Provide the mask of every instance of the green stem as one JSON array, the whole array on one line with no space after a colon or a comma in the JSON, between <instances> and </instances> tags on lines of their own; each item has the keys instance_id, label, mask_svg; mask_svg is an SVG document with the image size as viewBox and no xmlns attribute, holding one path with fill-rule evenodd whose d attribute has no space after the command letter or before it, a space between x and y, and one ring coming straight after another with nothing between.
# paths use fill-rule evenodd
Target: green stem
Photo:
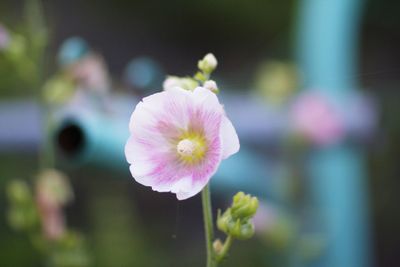
<instances>
[{"instance_id":1,"label":"green stem","mask_svg":"<svg viewBox=\"0 0 400 267\"><path fill-rule=\"evenodd\" d=\"M44 140L39 152L39 156L40 166L42 169L47 168L54 168L55 166L55 154L53 140L51 133L51 131L54 126L54 122L50 112L49 108L44 105L46 104L42 104L45 106L44 111L44 120L42 125L43 131Z\"/></svg>"},{"instance_id":2,"label":"green stem","mask_svg":"<svg viewBox=\"0 0 400 267\"><path fill-rule=\"evenodd\" d=\"M203 215L205 231L206 246L207 252L207 267L217 267L217 263L216 263L214 254L213 245L214 234L213 225L213 219L211 205L211 201L209 184L207 184L202 191L202 199Z\"/></svg>"},{"instance_id":3,"label":"green stem","mask_svg":"<svg viewBox=\"0 0 400 267\"><path fill-rule=\"evenodd\" d=\"M226 239L220 252L217 257L217 261L218 263L222 261L226 256L233 242L234 238L230 235L228 235Z\"/></svg>"}]
</instances>

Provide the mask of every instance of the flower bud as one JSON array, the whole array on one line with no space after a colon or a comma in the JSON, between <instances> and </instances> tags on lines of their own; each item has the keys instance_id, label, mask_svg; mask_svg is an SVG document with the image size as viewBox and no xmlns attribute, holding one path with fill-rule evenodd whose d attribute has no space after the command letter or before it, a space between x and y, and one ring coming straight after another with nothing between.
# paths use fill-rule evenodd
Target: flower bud
<instances>
[{"instance_id":1,"label":"flower bud","mask_svg":"<svg viewBox=\"0 0 400 267\"><path fill-rule=\"evenodd\" d=\"M227 234L237 239L241 239L242 240L251 238L254 234L255 230L254 225L251 219L255 214L257 210L258 206L258 201L256 197L251 197L250 195L246 195L241 191L234 196L232 206L225 211L222 215L220 210L218 211L217 224L218 229Z\"/></svg>"},{"instance_id":2,"label":"flower bud","mask_svg":"<svg viewBox=\"0 0 400 267\"><path fill-rule=\"evenodd\" d=\"M243 240L251 238L254 234L255 230L254 229L254 225L252 222L248 221L245 223L240 225L239 231L235 232L232 232L232 236L238 239Z\"/></svg>"},{"instance_id":3,"label":"flower bud","mask_svg":"<svg viewBox=\"0 0 400 267\"><path fill-rule=\"evenodd\" d=\"M209 74L210 73L216 69L218 63L216 58L215 57L212 53L208 53L203 59L198 62L198 68L202 71Z\"/></svg>"},{"instance_id":4,"label":"flower bud","mask_svg":"<svg viewBox=\"0 0 400 267\"><path fill-rule=\"evenodd\" d=\"M253 223L248 221L244 223L242 223L238 218L235 223L230 225L229 234L233 237L237 239L243 240L251 238L254 234L254 227Z\"/></svg>"},{"instance_id":5,"label":"flower bud","mask_svg":"<svg viewBox=\"0 0 400 267\"><path fill-rule=\"evenodd\" d=\"M216 239L213 243L213 247L216 254L220 254L223 248L223 245L220 239Z\"/></svg>"},{"instance_id":6,"label":"flower bud","mask_svg":"<svg viewBox=\"0 0 400 267\"><path fill-rule=\"evenodd\" d=\"M251 238L254 234L255 230L254 231L254 226L252 221L248 219L246 220L237 219L235 220L231 214L231 209L228 209L221 217L220 213L218 214L217 225L218 229L225 233L225 234L230 235L235 238L238 239L243 240Z\"/></svg>"},{"instance_id":7,"label":"flower bud","mask_svg":"<svg viewBox=\"0 0 400 267\"><path fill-rule=\"evenodd\" d=\"M255 197L251 197L251 195L247 195L242 192L239 192L234 196L231 211L233 218L246 219L253 217L257 210L258 206L258 199Z\"/></svg>"},{"instance_id":8,"label":"flower bud","mask_svg":"<svg viewBox=\"0 0 400 267\"><path fill-rule=\"evenodd\" d=\"M163 89L166 91L177 87L183 89L191 91L198 87L198 82L193 79L189 77L183 77L183 78L175 76L168 76L164 82L163 83Z\"/></svg>"},{"instance_id":9,"label":"flower bud","mask_svg":"<svg viewBox=\"0 0 400 267\"><path fill-rule=\"evenodd\" d=\"M225 233L228 233L228 226L230 222L232 219L230 213L230 209L227 209L221 217L221 210L218 210L217 221L217 225L218 229Z\"/></svg>"},{"instance_id":10,"label":"flower bud","mask_svg":"<svg viewBox=\"0 0 400 267\"><path fill-rule=\"evenodd\" d=\"M205 82L203 86L205 88L215 93L218 93L219 91L219 90L215 81L211 80L209 80Z\"/></svg>"}]
</instances>

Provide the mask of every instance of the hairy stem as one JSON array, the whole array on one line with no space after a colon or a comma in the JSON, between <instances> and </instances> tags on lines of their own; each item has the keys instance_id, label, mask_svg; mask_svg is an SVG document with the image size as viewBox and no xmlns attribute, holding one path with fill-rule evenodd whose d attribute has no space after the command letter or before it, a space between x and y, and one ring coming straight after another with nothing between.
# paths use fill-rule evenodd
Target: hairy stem
<instances>
[{"instance_id":1,"label":"hairy stem","mask_svg":"<svg viewBox=\"0 0 400 267\"><path fill-rule=\"evenodd\" d=\"M217 267L217 265L212 244L214 238L213 219L211 205L211 201L209 184L207 184L202 191L202 199L203 215L205 231L206 246L207 252L207 267Z\"/></svg>"}]
</instances>

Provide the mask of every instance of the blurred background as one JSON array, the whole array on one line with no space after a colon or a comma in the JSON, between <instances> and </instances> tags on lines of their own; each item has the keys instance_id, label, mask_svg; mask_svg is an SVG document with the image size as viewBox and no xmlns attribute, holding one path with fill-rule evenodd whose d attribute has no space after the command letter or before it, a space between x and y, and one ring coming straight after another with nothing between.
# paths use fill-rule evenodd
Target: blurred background
<instances>
[{"instance_id":1,"label":"blurred background","mask_svg":"<svg viewBox=\"0 0 400 267\"><path fill-rule=\"evenodd\" d=\"M225 266L330 266L334 267L395 266L400 263L400 216L397 205L400 201L397 157L400 146L399 88L400 82L400 34L399 3L394 0L300 0L196 1L168 0L61 1L33 0L20 1L2 0L0 7L0 266L204 266L205 253L200 196L178 202L173 194L154 192L132 180L122 149L128 137L129 116L142 97L161 90L166 75L189 76L195 74L197 61L210 51L218 58L218 68L212 78L218 82L221 99L241 139L241 151L222 165L212 184L214 215L218 208L227 208L235 191L242 190L258 196L262 202L256 219L256 236L249 241L235 243ZM42 199L55 199L51 204Z\"/></svg>"}]
</instances>

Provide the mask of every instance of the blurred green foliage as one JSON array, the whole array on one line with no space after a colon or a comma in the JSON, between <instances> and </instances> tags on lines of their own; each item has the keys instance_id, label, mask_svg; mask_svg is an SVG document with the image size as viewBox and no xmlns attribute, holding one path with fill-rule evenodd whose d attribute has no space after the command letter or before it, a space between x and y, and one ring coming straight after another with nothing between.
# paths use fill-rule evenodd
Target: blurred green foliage
<instances>
[{"instance_id":1,"label":"blurred green foliage","mask_svg":"<svg viewBox=\"0 0 400 267\"><path fill-rule=\"evenodd\" d=\"M22 20L16 23L15 21L7 23L5 26L9 33L10 39L9 45L0 52L0 96L33 96L38 93L43 82L45 69L44 60L45 51L48 40L48 34L44 19L42 3L40 0L26 0L23 5Z\"/></svg>"},{"instance_id":2,"label":"blurred green foliage","mask_svg":"<svg viewBox=\"0 0 400 267\"><path fill-rule=\"evenodd\" d=\"M87 251L86 242L83 236L79 233L65 228L62 208L71 198L72 192L66 176L54 170L47 170L40 173L35 179L34 190L26 181L18 179L11 180L6 188L9 206L7 208L8 221L11 228L17 232L25 234L28 238L33 247L42 257L42 263L49 267L86 267L92 265ZM56 216L62 216L54 221L54 211Z\"/></svg>"}]
</instances>

